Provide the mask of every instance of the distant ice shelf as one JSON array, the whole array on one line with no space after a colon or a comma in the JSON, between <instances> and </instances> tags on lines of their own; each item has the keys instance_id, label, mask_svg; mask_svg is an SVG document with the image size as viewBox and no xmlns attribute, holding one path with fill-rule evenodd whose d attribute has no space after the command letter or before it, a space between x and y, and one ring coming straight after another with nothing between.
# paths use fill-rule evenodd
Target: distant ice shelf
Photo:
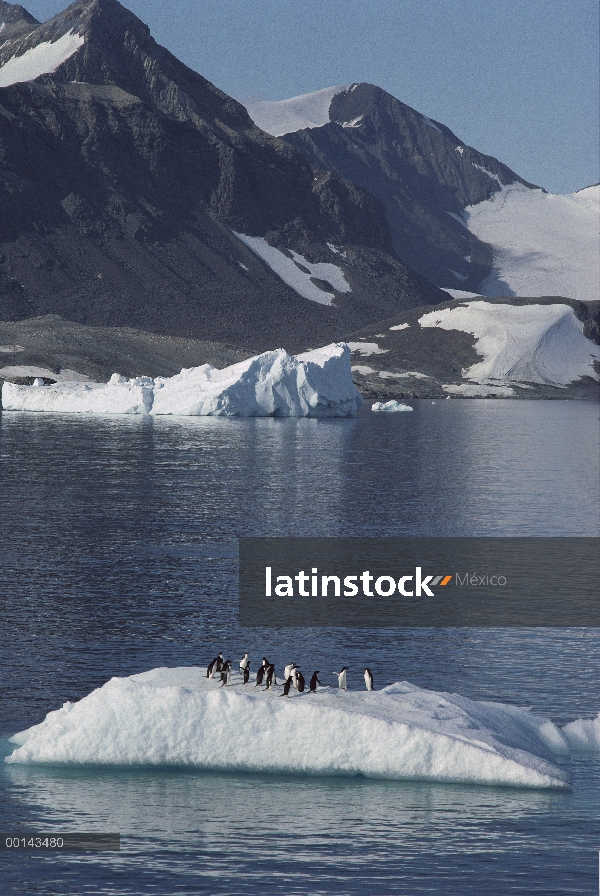
<instances>
[{"instance_id":1,"label":"distant ice shelf","mask_svg":"<svg viewBox=\"0 0 600 896\"><path fill-rule=\"evenodd\" d=\"M555 762L573 750L597 752L600 748L600 719L578 720L562 728L526 709L499 703L475 701L459 695L426 690L404 681L373 692L340 690L324 687L313 694L292 692L292 699L283 698L280 685L268 691L255 688L252 680L246 687L236 674L227 688L207 677L205 668L158 668L126 678L114 678L79 701L48 713L43 722L13 736L14 752L4 760L8 763L123 766L187 766L202 769L356 775L393 780L416 780L540 788L568 788L570 778Z\"/></svg>"},{"instance_id":2,"label":"distant ice shelf","mask_svg":"<svg viewBox=\"0 0 600 896\"><path fill-rule=\"evenodd\" d=\"M353 383L349 347L341 342L293 357L281 349L264 353L221 370L208 365L182 370L180 374L169 378L136 377L130 380L115 373L107 384L72 382L41 386L23 386L5 382L2 389L2 407L8 411L29 411L64 414L135 415L342 417L355 415L362 404L362 397Z\"/></svg>"}]
</instances>

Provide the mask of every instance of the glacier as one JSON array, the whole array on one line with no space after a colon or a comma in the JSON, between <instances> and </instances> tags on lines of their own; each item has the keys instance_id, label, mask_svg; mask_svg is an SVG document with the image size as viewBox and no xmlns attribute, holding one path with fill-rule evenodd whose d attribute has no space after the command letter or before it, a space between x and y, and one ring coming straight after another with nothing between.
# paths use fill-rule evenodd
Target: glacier
<instances>
[{"instance_id":1,"label":"glacier","mask_svg":"<svg viewBox=\"0 0 600 896\"><path fill-rule=\"evenodd\" d=\"M267 691L243 684L241 676L234 673L227 688L206 677L205 667L158 668L123 678L115 677L77 702L48 713L44 721L9 738L15 749L4 761L10 764L133 766L186 766L200 769L352 775L391 780L414 780L538 788L569 788L569 776L556 762L574 751L597 753L600 749L600 715L595 720L578 720L562 728L526 709L500 703L476 701L460 695L426 690L408 682L399 682L377 691L344 691L323 686L314 694L292 692L292 698L283 698L281 685Z\"/></svg>"},{"instance_id":2,"label":"glacier","mask_svg":"<svg viewBox=\"0 0 600 896\"><path fill-rule=\"evenodd\" d=\"M338 343L294 356L281 349L267 352L220 370L208 364L183 370L175 376L153 378L142 376L129 379L114 373L107 384L84 382L61 382L46 386L24 386L6 382L2 386L2 406L5 411L27 411L65 414L223 416L347 417L355 415L362 404L362 397L353 382L350 364L350 350L346 344Z\"/></svg>"},{"instance_id":3,"label":"glacier","mask_svg":"<svg viewBox=\"0 0 600 896\"><path fill-rule=\"evenodd\" d=\"M486 296L561 296L584 301L598 300L598 285L600 281L600 257L598 251L598 223L600 211L600 184L566 195L551 194L516 183L501 188L489 199L464 209L465 225L476 237L492 246L494 258L493 271L478 290Z\"/></svg>"}]
</instances>

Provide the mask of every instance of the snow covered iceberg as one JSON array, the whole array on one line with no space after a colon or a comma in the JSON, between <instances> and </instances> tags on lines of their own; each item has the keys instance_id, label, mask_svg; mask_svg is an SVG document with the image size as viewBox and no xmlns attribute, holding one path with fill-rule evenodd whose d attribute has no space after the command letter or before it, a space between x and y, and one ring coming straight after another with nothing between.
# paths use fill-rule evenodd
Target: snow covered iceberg
<instances>
[{"instance_id":1,"label":"snow covered iceberg","mask_svg":"<svg viewBox=\"0 0 600 896\"><path fill-rule=\"evenodd\" d=\"M362 397L353 382L350 364L350 348L341 342L293 357L281 349L268 352L220 370L208 364L183 370L178 375L168 378L137 377L129 380L115 373L107 384L63 382L48 386L21 386L5 382L2 391L3 410L88 414L176 415L193 416L266 416L331 417L354 416L362 404Z\"/></svg>"},{"instance_id":2,"label":"snow covered iceberg","mask_svg":"<svg viewBox=\"0 0 600 896\"><path fill-rule=\"evenodd\" d=\"M114 678L78 702L49 713L43 722L10 738L16 750L4 760L8 763L31 764L138 766L175 765L204 769L356 775L393 780L418 780L542 788L568 788L570 779L555 763L556 757L569 755L571 732L577 749L598 750L596 726L600 729L600 720L586 722L585 739L579 722L563 729L525 709L497 703L474 701L458 695L424 690L404 681L374 692L347 692L325 687L313 694L293 692L292 699L283 698L281 686L266 691L244 683L236 674L227 688L215 680L207 679L205 668L157 669L126 678Z\"/></svg>"}]
</instances>

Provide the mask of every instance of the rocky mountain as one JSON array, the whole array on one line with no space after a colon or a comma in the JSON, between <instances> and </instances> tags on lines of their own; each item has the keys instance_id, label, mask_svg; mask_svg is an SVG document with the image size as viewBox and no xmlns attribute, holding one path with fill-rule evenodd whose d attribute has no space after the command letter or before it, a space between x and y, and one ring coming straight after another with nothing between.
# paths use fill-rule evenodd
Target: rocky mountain
<instances>
[{"instance_id":1,"label":"rocky mountain","mask_svg":"<svg viewBox=\"0 0 600 896\"><path fill-rule=\"evenodd\" d=\"M40 24L36 19L27 12L22 6L8 3L0 0L0 41L5 41L17 37L22 34L31 32L32 28Z\"/></svg>"},{"instance_id":2,"label":"rocky mountain","mask_svg":"<svg viewBox=\"0 0 600 896\"><path fill-rule=\"evenodd\" d=\"M336 173L314 168L301 151L255 127L245 108L187 67L154 41L145 25L115 0L79 0L48 22L40 25L23 8L0 2L0 220L0 320L18 320L52 313L85 325L134 327L153 332L225 342L258 350L280 344L290 349L326 343L345 332L412 306L439 302L445 296L397 258L382 202Z\"/></svg>"},{"instance_id":3,"label":"rocky mountain","mask_svg":"<svg viewBox=\"0 0 600 896\"><path fill-rule=\"evenodd\" d=\"M466 228L464 212L466 208L488 200L504 186L514 184L537 190L496 159L466 145L442 123L431 120L378 87L363 82L342 87L330 88L290 100L248 104L248 111L255 122L270 133L280 135L291 145L301 150L313 165L338 174L365 188L384 203L395 249L402 261L440 287L476 291L492 270L494 260L491 246Z\"/></svg>"}]
</instances>

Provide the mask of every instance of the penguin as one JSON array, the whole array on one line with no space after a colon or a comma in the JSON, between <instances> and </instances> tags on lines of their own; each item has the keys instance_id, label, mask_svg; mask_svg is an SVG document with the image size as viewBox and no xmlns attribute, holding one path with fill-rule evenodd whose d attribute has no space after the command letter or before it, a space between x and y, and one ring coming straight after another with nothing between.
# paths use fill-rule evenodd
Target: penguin
<instances>
[{"instance_id":1,"label":"penguin","mask_svg":"<svg viewBox=\"0 0 600 896\"><path fill-rule=\"evenodd\" d=\"M231 672L231 661L227 660L223 665L221 671L221 687L228 685Z\"/></svg>"},{"instance_id":2,"label":"penguin","mask_svg":"<svg viewBox=\"0 0 600 896\"><path fill-rule=\"evenodd\" d=\"M243 674L243 684L247 684L249 680L250 674L250 663L248 662L244 669Z\"/></svg>"},{"instance_id":3,"label":"penguin","mask_svg":"<svg viewBox=\"0 0 600 896\"><path fill-rule=\"evenodd\" d=\"M295 685L298 692L303 692L305 689L305 680L300 670L297 670L296 679Z\"/></svg>"},{"instance_id":4,"label":"penguin","mask_svg":"<svg viewBox=\"0 0 600 896\"><path fill-rule=\"evenodd\" d=\"M221 652L216 658L212 660L207 669L207 678L213 678L215 672L221 672L223 664L223 656Z\"/></svg>"},{"instance_id":5,"label":"penguin","mask_svg":"<svg viewBox=\"0 0 600 896\"><path fill-rule=\"evenodd\" d=\"M250 653L246 652L243 657L240 661L239 665L240 673L243 674L246 668L249 663L249 654Z\"/></svg>"},{"instance_id":6,"label":"penguin","mask_svg":"<svg viewBox=\"0 0 600 896\"><path fill-rule=\"evenodd\" d=\"M335 672L331 673L338 677L338 688L345 690L347 689L346 684L346 677L347 667L343 667L340 672Z\"/></svg>"},{"instance_id":7,"label":"penguin","mask_svg":"<svg viewBox=\"0 0 600 896\"><path fill-rule=\"evenodd\" d=\"M364 672L364 678L367 691L371 691L374 690L373 683L373 676L369 668L366 668Z\"/></svg>"},{"instance_id":8,"label":"penguin","mask_svg":"<svg viewBox=\"0 0 600 896\"><path fill-rule=\"evenodd\" d=\"M291 688L293 681L292 683L292 678L290 675L285 681L283 693L279 696L284 696L289 698L289 692Z\"/></svg>"},{"instance_id":9,"label":"penguin","mask_svg":"<svg viewBox=\"0 0 600 896\"><path fill-rule=\"evenodd\" d=\"M296 689L298 688L297 682L297 678L299 671L299 670L295 665L291 672L291 676L293 680L293 684Z\"/></svg>"},{"instance_id":10,"label":"penguin","mask_svg":"<svg viewBox=\"0 0 600 896\"><path fill-rule=\"evenodd\" d=\"M317 686L321 684L320 680L318 679L319 671L320 670L316 670L313 674L310 680L309 688L309 692L316 692Z\"/></svg>"},{"instance_id":11,"label":"penguin","mask_svg":"<svg viewBox=\"0 0 600 896\"><path fill-rule=\"evenodd\" d=\"M297 667L297 663L290 663L285 667L284 672L284 678L287 682L287 678L292 674L293 669Z\"/></svg>"},{"instance_id":12,"label":"penguin","mask_svg":"<svg viewBox=\"0 0 600 896\"><path fill-rule=\"evenodd\" d=\"M258 669L256 676L256 679L255 686L260 686L263 682L264 675L265 673L265 669L264 665L261 665Z\"/></svg>"},{"instance_id":13,"label":"penguin","mask_svg":"<svg viewBox=\"0 0 600 896\"><path fill-rule=\"evenodd\" d=\"M274 664L269 664L267 671L266 678L266 689L270 689L273 684L277 685L275 673L275 668Z\"/></svg>"}]
</instances>

